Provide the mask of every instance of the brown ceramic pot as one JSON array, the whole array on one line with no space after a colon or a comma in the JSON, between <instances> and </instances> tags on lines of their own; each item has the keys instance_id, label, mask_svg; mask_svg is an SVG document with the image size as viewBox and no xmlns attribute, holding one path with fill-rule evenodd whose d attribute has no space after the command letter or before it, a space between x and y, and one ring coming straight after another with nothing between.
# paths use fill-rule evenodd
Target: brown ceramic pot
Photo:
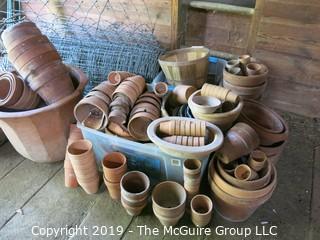
<instances>
[{"instance_id":1,"label":"brown ceramic pot","mask_svg":"<svg viewBox=\"0 0 320 240\"><path fill-rule=\"evenodd\" d=\"M239 101L239 97L234 93L230 90L222 87L210 84L205 83L202 87L201 90L201 96L211 96L216 97L221 100L224 101L228 101L233 103L237 103Z\"/></svg>"},{"instance_id":2,"label":"brown ceramic pot","mask_svg":"<svg viewBox=\"0 0 320 240\"><path fill-rule=\"evenodd\" d=\"M247 165L245 164L239 164L235 169L234 174L235 178L240 179L238 180L249 181L254 180L258 178L259 177L257 173Z\"/></svg>"},{"instance_id":3,"label":"brown ceramic pot","mask_svg":"<svg viewBox=\"0 0 320 240\"><path fill-rule=\"evenodd\" d=\"M111 71L108 75L108 80L110 83L111 84L115 86L119 85L122 81L129 77L136 75L134 74L129 72L123 71Z\"/></svg>"},{"instance_id":4,"label":"brown ceramic pot","mask_svg":"<svg viewBox=\"0 0 320 240\"><path fill-rule=\"evenodd\" d=\"M208 196L204 195L197 195L192 198L190 205L191 207L191 219L194 225L198 227L204 227L210 223L212 215L213 205L212 201L211 200Z\"/></svg>"},{"instance_id":5,"label":"brown ceramic pot","mask_svg":"<svg viewBox=\"0 0 320 240\"><path fill-rule=\"evenodd\" d=\"M119 182L124 174L126 173L127 169L127 160L125 155L119 152L112 152L106 154L103 159L102 164L104 175L107 181L114 183Z\"/></svg>"},{"instance_id":6,"label":"brown ceramic pot","mask_svg":"<svg viewBox=\"0 0 320 240\"><path fill-rule=\"evenodd\" d=\"M121 199L121 195L120 182L110 182L104 177L106 176L103 176L104 180L104 182L108 191L110 196L113 200L117 200L117 201Z\"/></svg>"},{"instance_id":7,"label":"brown ceramic pot","mask_svg":"<svg viewBox=\"0 0 320 240\"><path fill-rule=\"evenodd\" d=\"M159 97L163 97L164 96L168 93L168 85L166 83L162 82L160 82L156 83L153 87L153 90L155 94Z\"/></svg>"},{"instance_id":8,"label":"brown ceramic pot","mask_svg":"<svg viewBox=\"0 0 320 240\"><path fill-rule=\"evenodd\" d=\"M248 164L250 167L252 169L257 172L258 172L265 167L267 160L267 155L263 152L259 150L254 150L250 155L249 159Z\"/></svg>"}]
</instances>

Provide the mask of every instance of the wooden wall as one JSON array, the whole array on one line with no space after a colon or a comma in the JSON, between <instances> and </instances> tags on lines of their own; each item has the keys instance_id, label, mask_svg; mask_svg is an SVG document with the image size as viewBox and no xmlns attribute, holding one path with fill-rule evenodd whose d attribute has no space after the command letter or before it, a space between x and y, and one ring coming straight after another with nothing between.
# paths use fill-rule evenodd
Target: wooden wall
<instances>
[{"instance_id":1,"label":"wooden wall","mask_svg":"<svg viewBox=\"0 0 320 240\"><path fill-rule=\"evenodd\" d=\"M254 35L250 37L250 24L254 18L222 13L215 13L189 8L187 16L188 24L185 41L186 45L205 45L214 50L224 51L239 54L249 52L266 63L270 69L270 76L268 88L263 101L273 107L312 117L320 117L320 4L320 0L256 0L256 2L261 8L261 15L257 17L256 31Z\"/></svg>"}]
</instances>

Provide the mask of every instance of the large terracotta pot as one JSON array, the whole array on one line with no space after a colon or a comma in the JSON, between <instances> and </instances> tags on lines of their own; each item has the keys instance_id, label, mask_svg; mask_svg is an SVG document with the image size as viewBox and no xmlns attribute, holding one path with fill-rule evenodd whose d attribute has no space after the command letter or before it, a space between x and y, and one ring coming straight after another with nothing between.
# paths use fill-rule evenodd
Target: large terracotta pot
<instances>
[{"instance_id":1,"label":"large terracotta pot","mask_svg":"<svg viewBox=\"0 0 320 240\"><path fill-rule=\"evenodd\" d=\"M0 126L15 149L24 157L36 162L54 162L64 160L70 123L74 122L73 109L77 102L80 100L82 92L88 80L85 74L79 69L71 67L70 72L72 77L73 77L76 90L70 95L51 105L29 111L17 112L0 112Z\"/></svg>"}]
</instances>

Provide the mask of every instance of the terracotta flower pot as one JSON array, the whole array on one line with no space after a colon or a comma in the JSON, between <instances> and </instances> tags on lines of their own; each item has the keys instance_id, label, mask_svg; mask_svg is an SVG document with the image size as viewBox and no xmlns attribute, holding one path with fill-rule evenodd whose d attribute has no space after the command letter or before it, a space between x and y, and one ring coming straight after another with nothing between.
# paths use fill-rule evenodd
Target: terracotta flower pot
<instances>
[{"instance_id":1,"label":"terracotta flower pot","mask_svg":"<svg viewBox=\"0 0 320 240\"><path fill-rule=\"evenodd\" d=\"M246 70L249 76L255 75L259 75L259 74L263 73L264 69L262 64L256 63L248 63L246 66Z\"/></svg>"},{"instance_id":2,"label":"terracotta flower pot","mask_svg":"<svg viewBox=\"0 0 320 240\"><path fill-rule=\"evenodd\" d=\"M70 73L74 81L76 89L72 94L51 105L23 112L0 112L0 126L5 133L9 140L17 151L26 158L38 162L48 162L63 161L65 154L70 123L74 121L73 113L73 109L76 103L80 100L82 92L88 80L82 71L76 68L71 68Z\"/></svg>"},{"instance_id":3,"label":"terracotta flower pot","mask_svg":"<svg viewBox=\"0 0 320 240\"><path fill-rule=\"evenodd\" d=\"M155 94L159 97L163 97L164 96L168 93L168 85L166 83L162 82L160 82L156 83L153 87L153 90Z\"/></svg>"},{"instance_id":4,"label":"terracotta flower pot","mask_svg":"<svg viewBox=\"0 0 320 240\"><path fill-rule=\"evenodd\" d=\"M205 144L205 137L201 137L183 136L178 136L174 135L176 136L172 136L161 138L165 141L169 142L169 143L185 145L185 146L195 146L193 147L200 146L204 146ZM181 137L186 137L186 139L185 144L182 142L179 143L178 138Z\"/></svg>"},{"instance_id":5,"label":"terracotta flower pot","mask_svg":"<svg viewBox=\"0 0 320 240\"><path fill-rule=\"evenodd\" d=\"M120 182L110 182L104 177L106 176L103 176L104 180L104 182L108 191L110 196L113 200L117 200L117 201L121 199L121 195Z\"/></svg>"},{"instance_id":6,"label":"terracotta flower pot","mask_svg":"<svg viewBox=\"0 0 320 240\"><path fill-rule=\"evenodd\" d=\"M75 173L79 184L88 194L92 194L97 192L99 187L99 177L97 169L95 157L92 149L92 145L90 141L86 140L79 140L70 144L67 149L69 158L73 167Z\"/></svg>"},{"instance_id":7,"label":"terracotta flower pot","mask_svg":"<svg viewBox=\"0 0 320 240\"><path fill-rule=\"evenodd\" d=\"M120 183L121 189L121 202L123 206L126 210L129 215L134 216L139 215L143 209L147 204L149 193L150 181L147 175L141 172L137 171L132 171L125 174L122 178Z\"/></svg>"},{"instance_id":8,"label":"terracotta flower pot","mask_svg":"<svg viewBox=\"0 0 320 240\"><path fill-rule=\"evenodd\" d=\"M247 87L239 86L234 85L230 83L225 80L223 80L223 86L228 89L235 93L239 96L246 99L259 99L263 94L266 88L267 84L267 82L265 82L260 85Z\"/></svg>"},{"instance_id":9,"label":"terracotta flower pot","mask_svg":"<svg viewBox=\"0 0 320 240\"><path fill-rule=\"evenodd\" d=\"M239 122L232 127L227 133L224 140L223 146L217 152L221 161L227 164L243 156L248 154L259 146L259 137L253 128L248 125L244 123Z\"/></svg>"},{"instance_id":10,"label":"terracotta flower pot","mask_svg":"<svg viewBox=\"0 0 320 240\"><path fill-rule=\"evenodd\" d=\"M0 73L0 106L9 107L17 103L21 97L23 92L24 86L22 79L18 77L15 73L5 72L4 73Z\"/></svg>"},{"instance_id":11,"label":"terracotta flower pot","mask_svg":"<svg viewBox=\"0 0 320 240\"><path fill-rule=\"evenodd\" d=\"M193 196L199 192L200 185L201 179L200 173L201 171L201 161L197 159L188 159L184 161L183 167L184 187L188 194L188 196L191 200L190 196Z\"/></svg>"},{"instance_id":12,"label":"terracotta flower pot","mask_svg":"<svg viewBox=\"0 0 320 240\"><path fill-rule=\"evenodd\" d=\"M138 100L137 101L138 104L139 100L147 98L151 98L157 101L160 106L162 102L161 98L160 98L153 93L148 92L144 92L146 93L141 94ZM157 105L156 105L154 106L159 106Z\"/></svg>"},{"instance_id":13,"label":"terracotta flower pot","mask_svg":"<svg viewBox=\"0 0 320 240\"><path fill-rule=\"evenodd\" d=\"M191 219L194 224L198 227L204 227L210 223L212 215L213 205L211 200L208 196L204 195L197 195L192 198L190 205L191 205Z\"/></svg>"},{"instance_id":14,"label":"terracotta flower pot","mask_svg":"<svg viewBox=\"0 0 320 240\"><path fill-rule=\"evenodd\" d=\"M184 214L186 205L186 199L187 197L186 192L183 187L179 184L175 182L170 181L162 182L155 186L152 193L152 203L153 211L156 216L160 221L162 225L167 226L173 226L177 224Z\"/></svg>"},{"instance_id":15,"label":"terracotta flower pot","mask_svg":"<svg viewBox=\"0 0 320 240\"><path fill-rule=\"evenodd\" d=\"M119 85L122 81L129 77L136 75L134 74L129 72L123 71L111 71L108 75L108 80L110 83L111 84L115 86Z\"/></svg>"},{"instance_id":16,"label":"terracotta flower pot","mask_svg":"<svg viewBox=\"0 0 320 240\"><path fill-rule=\"evenodd\" d=\"M125 79L125 81L128 81L134 83L138 88L140 93L139 96L145 89L146 85L145 80L142 76L136 75L134 76L132 76Z\"/></svg>"},{"instance_id":17,"label":"terracotta flower pot","mask_svg":"<svg viewBox=\"0 0 320 240\"><path fill-rule=\"evenodd\" d=\"M194 97L190 99L189 103L193 105L193 109L197 112L205 114L209 114L215 112L221 105L221 100L215 97L201 96L192 96Z\"/></svg>"},{"instance_id":18,"label":"terracotta flower pot","mask_svg":"<svg viewBox=\"0 0 320 240\"><path fill-rule=\"evenodd\" d=\"M235 168L234 175L237 179L247 181L249 181L257 179L259 177L257 173L247 165L245 164L240 164Z\"/></svg>"},{"instance_id":19,"label":"terracotta flower pot","mask_svg":"<svg viewBox=\"0 0 320 240\"><path fill-rule=\"evenodd\" d=\"M194 86L188 85L179 85L174 88L173 93L175 101L180 104L184 104L188 103L188 100L191 95L197 90Z\"/></svg>"},{"instance_id":20,"label":"terracotta flower pot","mask_svg":"<svg viewBox=\"0 0 320 240\"><path fill-rule=\"evenodd\" d=\"M116 88L117 87L111 84L110 83L110 82L105 81L103 82L102 82L91 90L94 91L99 91L106 95L111 99L112 99L112 96Z\"/></svg>"},{"instance_id":21,"label":"terracotta flower pot","mask_svg":"<svg viewBox=\"0 0 320 240\"><path fill-rule=\"evenodd\" d=\"M201 96L211 96L216 97L221 100L224 101L228 101L233 103L237 103L239 101L239 97L234 93L230 90L222 87L210 84L205 83L202 87L201 90Z\"/></svg>"},{"instance_id":22,"label":"terracotta flower pot","mask_svg":"<svg viewBox=\"0 0 320 240\"><path fill-rule=\"evenodd\" d=\"M128 129L131 136L140 141L149 141L149 138L147 132L148 127L152 121L160 117L160 111L157 118L154 115L147 112L137 112L137 113L130 117L130 119L128 125Z\"/></svg>"},{"instance_id":23,"label":"terracotta flower pot","mask_svg":"<svg viewBox=\"0 0 320 240\"><path fill-rule=\"evenodd\" d=\"M267 161L267 155L263 152L259 150L254 150L250 155L249 159L248 164L250 167L252 169L257 172L264 168Z\"/></svg>"},{"instance_id":24,"label":"terracotta flower pot","mask_svg":"<svg viewBox=\"0 0 320 240\"><path fill-rule=\"evenodd\" d=\"M104 175L107 181L114 183L119 182L124 174L126 173L127 169L127 160L125 155L119 152L112 152L106 154L103 159L102 164Z\"/></svg>"},{"instance_id":25,"label":"terracotta flower pot","mask_svg":"<svg viewBox=\"0 0 320 240\"><path fill-rule=\"evenodd\" d=\"M161 122L159 126L159 129L163 134L172 135L190 136L197 137L205 137L206 135L206 123L207 122L198 120L194 121L186 120L177 120L173 121Z\"/></svg>"}]
</instances>

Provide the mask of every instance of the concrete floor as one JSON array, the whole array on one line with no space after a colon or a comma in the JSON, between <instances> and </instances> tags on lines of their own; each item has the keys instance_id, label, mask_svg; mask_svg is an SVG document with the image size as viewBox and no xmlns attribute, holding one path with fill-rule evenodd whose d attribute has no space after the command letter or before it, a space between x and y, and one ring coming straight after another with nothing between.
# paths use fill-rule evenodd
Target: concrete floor
<instances>
[{"instance_id":1,"label":"concrete floor","mask_svg":"<svg viewBox=\"0 0 320 240\"><path fill-rule=\"evenodd\" d=\"M145 225L150 228L159 229L162 234L162 227L152 213L151 204L144 210L142 215L137 217L129 217L120 204L111 200L102 185L99 193L94 195L87 195L81 188L75 189L68 189L64 187L63 163L49 164L37 164L25 159L15 152L11 144L7 143L0 147L0 239L37 239L41 237L32 236L32 226L36 234L40 231L36 226L55 228L80 226L83 232L81 237L79 230L77 236L71 237L63 233L55 237L50 235L48 239L181 239L181 236L174 237L169 235L151 236L140 235L138 226ZM183 239L276 239L287 240L320 239L320 124L318 119L309 119L295 115L282 113L288 122L290 129L290 139L282 157L277 165L279 180L278 186L272 198L247 221L243 223L232 223L225 221L215 212L211 225L211 236L184 236ZM272 226L277 226L277 236L258 236L253 233L248 237L226 235L217 235L215 229L221 230L220 226L231 228L249 228L253 231L257 225L262 232L263 226L267 230ZM101 230L104 235L106 230L103 226L107 226L109 231L107 236L93 236L93 230ZM193 227L187 214L178 226L185 226ZM114 226L115 233L117 233L116 226L122 226L117 229L124 232L120 235L111 236L112 226ZM86 233L90 236L85 236L84 227L89 228Z\"/></svg>"}]
</instances>

